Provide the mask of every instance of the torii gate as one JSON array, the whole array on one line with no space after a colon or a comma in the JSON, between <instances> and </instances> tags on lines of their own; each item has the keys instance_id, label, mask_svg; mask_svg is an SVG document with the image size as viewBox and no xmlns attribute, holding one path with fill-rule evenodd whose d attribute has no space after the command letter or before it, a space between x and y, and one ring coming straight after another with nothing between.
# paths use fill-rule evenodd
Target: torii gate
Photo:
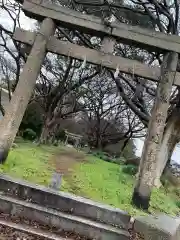
<instances>
[{"instance_id":1,"label":"torii gate","mask_svg":"<svg viewBox=\"0 0 180 240\"><path fill-rule=\"evenodd\" d=\"M16 89L12 97L11 102L6 110L6 114L0 124L0 160L3 161L7 156L10 147L15 137L33 90L45 56L47 51L54 53L71 57L82 60L86 57L87 61L94 64L101 65L107 68L116 70L118 68L121 72L135 75L150 80L159 82L156 98L152 114L144 147L142 158L141 168L139 172L139 180L134 192L133 200L136 205L144 208L148 208L150 194L150 190L154 182L154 176L151 176L151 172L156 170L156 157L161 140L167 115L168 106L172 84L180 86L180 73L176 72L178 57L180 50L180 37L173 35L167 35L163 33L148 30L135 26L128 25L121 23L113 23L108 27L103 24L100 18L80 13L61 6L49 3L47 0L24 0L22 8L26 16L36 19L42 22L39 32L35 33L20 29L16 29L14 36L14 40L31 45L32 48L22 72ZM71 29L76 29L86 33L104 38L105 40L109 38L114 42L117 40L123 43L128 44L152 51L167 52L161 69L158 67L151 67L134 60L112 55L112 50L107 50L105 46L101 51L94 50L67 42L60 41L54 36L55 30L57 25ZM145 189L145 196L140 194L139 189ZM21 3L21 0L15 0ZM11 121L7 122L10 117Z\"/></svg>"},{"instance_id":2,"label":"torii gate","mask_svg":"<svg viewBox=\"0 0 180 240\"><path fill-rule=\"evenodd\" d=\"M68 143L69 138L75 141L75 148L78 148L79 147L83 137L82 135L71 133L67 131L65 131L66 138L65 143L66 146Z\"/></svg>"}]
</instances>

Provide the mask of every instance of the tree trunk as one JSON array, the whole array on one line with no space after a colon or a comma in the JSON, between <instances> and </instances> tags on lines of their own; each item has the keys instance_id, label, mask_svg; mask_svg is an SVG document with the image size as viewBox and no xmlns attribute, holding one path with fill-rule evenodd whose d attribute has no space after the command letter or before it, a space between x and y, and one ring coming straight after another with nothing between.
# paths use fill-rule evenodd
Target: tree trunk
<instances>
[{"instance_id":1,"label":"tree trunk","mask_svg":"<svg viewBox=\"0 0 180 240\"><path fill-rule=\"evenodd\" d=\"M39 139L39 144L50 144L54 143L55 139L56 139L56 132L58 131L59 125L60 124L56 124L52 126L49 126L45 124L42 129L41 135Z\"/></svg>"},{"instance_id":2,"label":"tree trunk","mask_svg":"<svg viewBox=\"0 0 180 240\"><path fill-rule=\"evenodd\" d=\"M46 53L46 47L48 39L55 31L55 27L54 22L50 19L45 19L42 23L40 31L37 35L30 54L28 57L27 61L20 76L19 82L16 88L12 97L11 101L7 107L5 115L0 123L0 133L1 131L0 140L0 163L4 163L8 155L9 150L13 142L18 130L29 101L30 99L38 76Z\"/></svg>"},{"instance_id":3,"label":"tree trunk","mask_svg":"<svg viewBox=\"0 0 180 240\"><path fill-rule=\"evenodd\" d=\"M167 111L169 106L169 102L172 86L174 79L176 71L178 58L178 54L172 52L166 54L164 58L163 63L161 67L161 75L158 88L157 90L157 94L153 108L152 115L148 126L148 130L146 138L143 149L140 166L138 179L136 184L132 198L132 203L137 207L148 211L152 188L153 188L156 175L157 161L157 157L160 150L160 146L162 141L165 124L167 116Z\"/></svg>"},{"instance_id":4,"label":"tree trunk","mask_svg":"<svg viewBox=\"0 0 180 240\"><path fill-rule=\"evenodd\" d=\"M123 157L123 153L125 149L128 144L131 137L132 136L129 137L125 139L121 149L121 154Z\"/></svg>"},{"instance_id":5,"label":"tree trunk","mask_svg":"<svg viewBox=\"0 0 180 240\"><path fill-rule=\"evenodd\" d=\"M47 144L49 142L50 136L50 131L46 125L44 125L42 129L41 135L39 141L40 144Z\"/></svg>"},{"instance_id":6,"label":"tree trunk","mask_svg":"<svg viewBox=\"0 0 180 240\"><path fill-rule=\"evenodd\" d=\"M164 133L161 145L160 152L159 152L157 161L156 178L154 184L156 187L160 187L161 185L160 179L162 175L167 163L171 158L173 152L176 145L180 140L180 120L179 122L180 116L180 109L177 107L172 114L168 122L167 123Z\"/></svg>"},{"instance_id":7,"label":"tree trunk","mask_svg":"<svg viewBox=\"0 0 180 240\"><path fill-rule=\"evenodd\" d=\"M56 132L57 132L60 125L59 123L59 119L56 119L54 116L52 119L52 113L50 112L48 113L46 113L45 116L46 116L45 119L41 134L40 138L39 139L39 143L42 144L53 143L53 142L55 139Z\"/></svg>"}]
</instances>

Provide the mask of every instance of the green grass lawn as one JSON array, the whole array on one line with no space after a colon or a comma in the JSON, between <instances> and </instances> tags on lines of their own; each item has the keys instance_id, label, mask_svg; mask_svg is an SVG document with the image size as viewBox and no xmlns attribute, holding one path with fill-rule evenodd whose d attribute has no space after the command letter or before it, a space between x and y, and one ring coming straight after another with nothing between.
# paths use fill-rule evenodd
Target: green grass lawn
<instances>
[{"instance_id":1,"label":"green grass lawn","mask_svg":"<svg viewBox=\"0 0 180 240\"><path fill-rule=\"evenodd\" d=\"M34 144L30 143L26 142L28 143L20 143L18 148L12 149L5 164L1 166L0 170L5 173L13 177L20 178L22 178L31 182L37 183L39 184L48 185L49 180L52 174L53 169L49 166L48 160L49 158L56 150L54 147L38 147Z\"/></svg>"},{"instance_id":2,"label":"green grass lawn","mask_svg":"<svg viewBox=\"0 0 180 240\"><path fill-rule=\"evenodd\" d=\"M142 214L142 211L138 210L131 205L131 198L134 185L135 181L135 177L132 177L122 172L122 166L104 161L94 157L90 157L90 163L82 163L74 168L74 173L68 184L64 186L65 190L101 202L117 207L130 213L133 215L138 214ZM167 189L162 188L153 192L150 211L153 213L158 212L162 212L173 215L180 211L180 210L176 205L177 197L171 188L167 193Z\"/></svg>"},{"instance_id":3,"label":"green grass lawn","mask_svg":"<svg viewBox=\"0 0 180 240\"><path fill-rule=\"evenodd\" d=\"M122 166L104 161L93 156L86 156L86 161L77 163L72 170L72 175L67 178L67 176L63 181L63 185L61 190L69 192L111 205L127 211L132 214L144 214L143 212L136 209L130 204L133 187L135 182L135 178L122 172ZM54 168L49 164L49 160L52 156L54 154L62 150L65 147L43 146L39 147L31 143L26 142L18 144L19 146L11 151L5 165L1 166L0 171L14 177L21 178L39 184L48 185ZM173 188L166 189L162 188L159 190L155 190L152 195L151 206L151 212L162 212L174 215L180 210L176 204L178 197Z\"/></svg>"}]
</instances>

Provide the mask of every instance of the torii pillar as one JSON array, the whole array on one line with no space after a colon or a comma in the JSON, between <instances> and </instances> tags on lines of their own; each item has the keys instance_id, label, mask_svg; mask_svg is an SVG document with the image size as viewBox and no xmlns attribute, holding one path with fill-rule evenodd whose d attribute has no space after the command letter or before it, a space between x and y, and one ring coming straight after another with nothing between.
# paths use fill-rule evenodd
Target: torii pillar
<instances>
[{"instance_id":1,"label":"torii pillar","mask_svg":"<svg viewBox=\"0 0 180 240\"><path fill-rule=\"evenodd\" d=\"M6 159L8 155L9 150L14 140L18 130L21 122L34 88L43 62L46 54L46 49L47 43L50 37L50 36L54 35L55 29L55 25L52 19L45 18L42 23L39 31L36 36L35 40L30 53L25 64L18 83L11 100L6 109L5 115L0 122L0 163L3 163Z\"/></svg>"}]
</instances>

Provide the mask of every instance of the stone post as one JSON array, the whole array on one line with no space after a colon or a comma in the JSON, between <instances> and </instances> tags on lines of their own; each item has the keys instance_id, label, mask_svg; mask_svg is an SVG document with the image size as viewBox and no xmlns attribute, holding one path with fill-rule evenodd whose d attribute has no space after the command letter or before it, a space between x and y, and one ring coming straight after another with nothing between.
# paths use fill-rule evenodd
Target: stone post
<instances>
[{"instance_id":1,"label":"stone post","mask_svg":"<svg viewBox=\"0 0 180 240\"><path fill-rule=\"evenodd\" d=\"M145 240L176 240L180 239L180 218L177 218L161 214L163 215L153 216L152 215L146 216L135 217L134 228L135 232L139 233L140 236Z\"/></svg>"},{"instance_id":2,"label":"stone post","mask_svg":"<svg viewBox=\"0 0 180 240\"><path fill-rule=\"evenodd\" d=\"M50 183L49 186L51 188L58 191L58 189L59 191L62 184L62 179L63 175L55 171L56 172L53 172L52 178Z\"/></svg>"},{"instance_id":3,"label":"stone post","mask_svg":"<svg viewBox=\"0 0 180 240\"><path fill-rule=\"evenodd\" d=\"M150 198L152 190L154 186L154 182L156 178L156 172L158 164L157 162L164 131L167 115L172 87L175 78L178 59L178 54L174 52L170 52L165 54L163 62L161 68L161 75L157 89L156 97L152 111L152 114L149 122L148 127L146 138L144 144L140 165L138 179L134 189L132 200L133 204L137 207L146 210L149 208Z\"/></svg>"},{"instance_id":4,"label":"stone post","mask_svg":"<svg viewBox=\"0 0 180 240\"><path fill-rule=\"evenodd\" d=\"M69 144L68 143L68 140L69 136L67 134L66 136L65 145Z\"/></svg>"},{"instance_id":5,"label":"stone post","mask_svg":"<svg viewBox=\"0 0 180 240\"><path fill-rule=\"evenodd\" d=\"M47 18L42 21L40 30L37 34L33 46L25 64L18 83L11 100L6 109L5 115L0 122L0 163L3 163L6 159L8 155L9 150L14 140L18 130L29 101L33 92L36 82L38 76L43 62L46 54L46 47L49 37L53 35L55 31L55 25L52 19Z\"/></svg>"}]
</instances>

